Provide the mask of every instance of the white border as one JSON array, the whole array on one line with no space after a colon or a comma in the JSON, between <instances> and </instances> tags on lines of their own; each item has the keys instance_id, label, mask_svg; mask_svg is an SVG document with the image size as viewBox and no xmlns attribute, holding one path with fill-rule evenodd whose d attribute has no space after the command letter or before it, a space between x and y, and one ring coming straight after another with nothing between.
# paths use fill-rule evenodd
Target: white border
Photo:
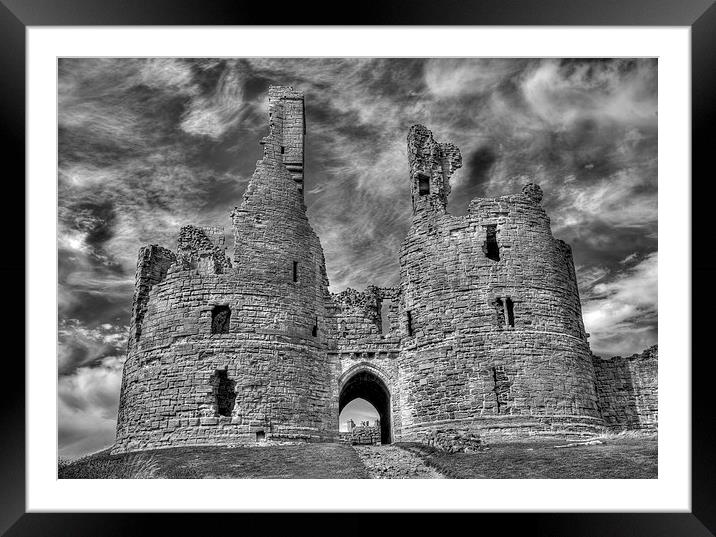
<instances>
[{"instance_id":1,"label":"white border","mask_svg":"<svg viewBox=\"0 0 716 537\"><path fill-rule=\"evenodd\" d=\"M27 409L27 511L230 511L297 510L610 511L690 511L690 224L690 28L481 27L317 28L238 27L96 27L74 28L29 27L28 31L27 246L28 285L27 332ZM56 99L57 93L56 58L60 56L446 56L561 57L572 56L623 57L647 56L659 58L659 313L660 317L659 410L659 478L655 480L448 480L442 481L276 480L102 480L56 480L56 349L56 311L47 302L56 295L56 275L50 267L56 256Z\"/></svg>"}]
</instances>

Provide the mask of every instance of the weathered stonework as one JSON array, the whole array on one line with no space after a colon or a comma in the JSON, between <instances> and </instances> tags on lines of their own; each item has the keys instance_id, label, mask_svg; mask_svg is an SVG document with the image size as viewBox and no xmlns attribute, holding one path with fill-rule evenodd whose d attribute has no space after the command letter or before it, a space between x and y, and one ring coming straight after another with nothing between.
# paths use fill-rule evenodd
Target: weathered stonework
<instances>
[{"instance_id":1,"label":"weathered stonework","mask_svg":"<svg viewBox=\"0 0 716 537\"><path fill-rule=\"evenodd\" d=\"M486 448L479 434L468 430L444 429L432 429L424 435L421 441L425 444L436 449L450 453L468 453L482 451Z\"/></svg>"},{"instance_id":2,"label":"weathered stonework","mask_svg":"<svg viewBox=\"0 0 716 537\"><path fill-rule=\"evenodd\" d=\"M321 243L308 222L303 198L305 121L303 95L289 87L269 88L269 134L262 140L263 154L240 205L231 212L234 247L228 255L222 228L181 227L175 252L152 244L139 251L127 360L123 372L115 452L179 445L214 444L230 445L295 441L337 441L341 408L358 396L367 400L380 412L380 442L434 438L437 430L478 431L481 436L548 433L584 434L605 425L599 409L620 407L608 396L613 368L594 365L584 329L570 246L552 237L539 186L528 183L520 194L471 201L467 216L457 217L446 212L451 176L462 164L458 147L436 142L426 127L412 126L408 136L408 161L414 220L400 250L400 286L330 294ZM608 420L622 420L620 410L608 410Z\"/></svg>"},{"instance_id":3,"label":"weathered stonework","mask_svg":"<svg viewBox=\"0 0 716 537\"><path fill-rule=\"evenodd\" d=\"M606 360L593 356L598 403L606 426L615 429L656 429L658 422L658 347L654 346L641 353L625 358L619 356Z\"/></svg>"}]
</instances>

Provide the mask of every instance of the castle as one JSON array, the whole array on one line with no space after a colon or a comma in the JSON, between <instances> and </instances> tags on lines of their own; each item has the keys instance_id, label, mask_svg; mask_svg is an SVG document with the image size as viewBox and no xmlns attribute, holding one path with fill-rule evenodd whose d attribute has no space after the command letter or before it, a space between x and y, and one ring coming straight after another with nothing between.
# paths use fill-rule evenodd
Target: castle
<instances>
[{"instance_id":1,"label":"castle","mask_svg":"<svg viewBox=\"0 0 716 537\"><path fill-rule=\"evenodd\" d=\"M571 247L552 236L539 185L526 184L520 193L492 199L474 199L463 217L446 212L451 176L462 164L460 150L450 143L438 143L428 129L416 124L408 133L409 188L413 210L412 224L400 250L400 286L330 293L322 247L307 218L303 195L305 122L304 96L290 87L269 88L269 133L262 141L263 153L240 206L231 211L234 245L228 257L223 228L186 226L180 230L175 251L154 244L139 249L127 360L123 371L115 453L168 446L212 444L232 445L294 441L336 441L339 436L339 412L358 396L370 402L380 414L380 441L419 440L439 428L476 430L487 436L546 434L588 434L606 427L643 427L656 425L656 355L609 361L592 356L583 322Z\"/></svg>"}]
</instances>

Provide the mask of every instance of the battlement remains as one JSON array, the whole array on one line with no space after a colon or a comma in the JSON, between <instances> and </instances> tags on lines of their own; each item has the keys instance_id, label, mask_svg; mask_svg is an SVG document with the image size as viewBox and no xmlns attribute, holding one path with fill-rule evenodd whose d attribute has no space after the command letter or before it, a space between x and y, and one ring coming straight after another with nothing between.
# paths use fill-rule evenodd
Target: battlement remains
<instances>
[{"instance_id":1,"label":"battlement remains","mask_svg":"<svg viewBox=\"0 0 716 537\"><path fill-rule=\"evenodd\" d=\"M408 158L411 183L411 192L413 204L413 214L434 210L444 212L447 205L447 200L450 193L450 179L454 172L462 166L462 159L460 151L453 143L439 143L435 141L432 132L422 125L413 125L410 129L408 135Z\"/></svg>"}]
</instances>

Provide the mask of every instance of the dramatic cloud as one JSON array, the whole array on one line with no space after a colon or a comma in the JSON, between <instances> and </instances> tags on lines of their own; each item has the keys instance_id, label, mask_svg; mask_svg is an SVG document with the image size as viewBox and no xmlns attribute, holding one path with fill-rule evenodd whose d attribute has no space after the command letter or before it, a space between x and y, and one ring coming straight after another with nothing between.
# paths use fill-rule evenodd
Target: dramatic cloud
<instances>
[{"instance_id":1,"label":"dramatic cloud","mask_svg":"<svg viewBox=\"0 0 716 537\"><path fill-rule=\"evenodd\" d=\"M527 181L539 182L545 193L543 204L551 218L555 235L572 246L592 349L600 355L630 354L656 342L657 158L657 62L652 59L321 59L252 58L248 59L75 59L59 60L59 152L58 239L60 342L59 370L64 396L60 421L60 443L77 453L111 443L120 369L114 359L124 355L138 249L148 243L175 247L177 229L184 224L224 226L231 241L228 213L240 200L262 151L258 142L267 132L266 103L268 84L290 84L306 93L306 199L309 217L322 242L332 291L369 285L395 285L398 281L398 251L411 219L405 138L412 123L426 124L441 142L454 142L462 151L464 167L453 176L449 212L463 215L472 197L516 193ZM79 390L74 406L67 406L71 390Z\"/></svg>"},{"instance_id":2,"label":"dramatic cloud","mask_svg":"<svg viewBox=\"0 0 716 537\"><path fill-rule=\"evenodd\" d=\"M583 301L583 312L585 325L590 333L593 352L604 356L627 355L637 352L656 341L657 301L657 253L654 252L635 264L631 265L626 271L618 273L608 280L593 285ZM626 264L634 263L634 258Z\"/></svg>"},{"instance_id":3,"label":"dramatic cloud","mask_svg":"<svg viewBox=\"0 0 716 537\"><path fill-rule=\"evenodd\" d=\"M487 93L492 91L507 78L521 71L527 61L522 61L514 59L432 59L427 61L424 70L427 89L438 99L447 99L466 95Z\"/></svg>"},{"instance_id":4,"label":"dramatic cloud","mask_svg":"<svg viewBox=\"0 0 716 537\"><path fill-rule=\"evenodd\" d=\"M648 62L638 63L613 61L603 62L575 62L566 66L558 60L539 62L536 67L528 71L522 83L522 92L531 110L543 121L559 129L567 129L582 121L589 120L597 122L649 127L653 125L656 117L656 72Z\"/></svg>"},{"instance_id":5,"label":"dramatic cloud","mask_svg":"<svg viewBox=\"0 0 716 537\"><path fill-rule=\"evenodd\" d=\"M112 444L114 440L121 381L123 358L115 357L106 357L96 367L81 367L71 374L60 376L58 390L59 402L59 453L61 457L73 458L99 450Z\"/></svg>"},{"instance_id":6,"label":"dramatic cloud","mask_svg":"<svg viewBox=\"0 0 716 537\"><path fill-rule=\"evenodd\" d=\"M103 323L94 328L89 328L78 320L71 320L61 319L59 329L59 344L58 367L60 376L75 373L78 368L85 366L98 366L109 356L113 355L122 356L125 352L129 330L129 326L118 326L111 323Z\"/></svg>"}]
</instances>

